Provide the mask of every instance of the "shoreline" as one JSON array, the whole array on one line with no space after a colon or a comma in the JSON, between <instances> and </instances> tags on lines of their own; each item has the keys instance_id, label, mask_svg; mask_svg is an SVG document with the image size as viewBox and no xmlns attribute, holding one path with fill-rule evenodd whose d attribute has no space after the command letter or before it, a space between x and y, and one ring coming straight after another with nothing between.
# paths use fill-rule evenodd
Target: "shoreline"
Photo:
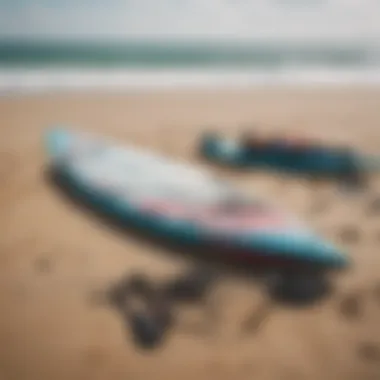
<instances>
[{"instance_id":1,"label":"shoreline","mask_svg":"<svg viewBox=\"0 0 380 380\"><path fill-rule=\"evenodd\" d=\"M273 69L251 69L247 70L235 69L186 69L182 70L168 69L159 70L141 69L97 69L41 68L30 68L8 69L0 68L0 96L23 94L32 94L60 92L68 93L81 92L120 93L125 94L136 93L190 91L197 90L209 91L215 89L222 91L244 91L252 89L260 89L264 87L276 88L283 87L287 89L298 88L333 89L342 87L347 88L357 87L372 88L380 87L380 68L376 67L344 70L327 67L302 68L292 67Z\"/></svg>"},{"instance_id":2,"label":"shoreline","mask_svg":"<svg viewBox=\"0 0 380 380\"><path fill-rule=\"evenodd\" d=\"M150 88L133 87L118 89L91 89L87 88L83 89L56 89L44 90L30 89L22 91L15 89L0 90L0 102L15 101L26 99L57 98L57 99L72 98L104 98L141 97L179 96L195 95L200 94L210 96L217 96L221 94L240 95L245 96L259 93L263 94L283 94L287 93L298 94L351 94L355 93L372 94L380 94L380 84L354 84L338 85L332 84L321 85L299 84L275 84L271 85L263 84L262 85L228 86L196 86L188 87L184 86L163 88L162 87Z\"/></svg>"}]
</instances>

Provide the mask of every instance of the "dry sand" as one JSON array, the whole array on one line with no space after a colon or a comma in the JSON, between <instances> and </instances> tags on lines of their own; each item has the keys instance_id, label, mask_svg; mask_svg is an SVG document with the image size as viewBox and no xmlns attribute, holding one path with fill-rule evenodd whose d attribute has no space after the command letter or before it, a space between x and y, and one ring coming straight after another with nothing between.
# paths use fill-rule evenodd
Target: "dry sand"
<instances>
[{"instance_id":1,"label":"dry sand","mask_svg":"<svg viewBox=\"0 0 380 380\"><path fill-rule=\"evenodd\" d=\"M251 92L143 94L129 95L66 95L4 98L0 100L1 129L0 192L0 378L5 380L114 379L258 379L262 380L301 379L380 379L379 334L380 301L372 291L380 280L379 267L380 215L367 216L369 193L344 197L328 183L310 184L306 181L275 177L269 174L243 175L225 171L225 175L247 189L254 189L276 197L283 204L299 213L324 235L344 246L354 262L354 268L347 274L337 279L338 293L319 305L300 310L277 306L261 329L252 335L243 335L239 328L249 312L259 305L262 296L257 288L232 283L224 289L220 323L203 335L179 325L171 334L162 349L149 354L136 350L119 316L112 309L92 304L90 294L130 270L139 270L161 276L182 266L183 261L147 244L112 233L78 210L65 203L43 179L44 158L40 136L45 127L58 122L106 133L114 137L194 162L197 137L207 127L232 132L242 125L256 124L271 129L306 130L314 135L349 143L375 153L380 145L380 90L351 89L343 90L289 90L259 89ZM361 235L358 242L350 245L340 241L339 232L345 226L357 227ZM356 314L349 300L340 309L342 294L357 292L364 308ZM325 197L330 202L325 212L315 213L313 203ZM375 177L371 182L371 194L380 193L380 183ZM195 323L203 315L194 313L183 316Z\"/></svg>"}]
</instances>

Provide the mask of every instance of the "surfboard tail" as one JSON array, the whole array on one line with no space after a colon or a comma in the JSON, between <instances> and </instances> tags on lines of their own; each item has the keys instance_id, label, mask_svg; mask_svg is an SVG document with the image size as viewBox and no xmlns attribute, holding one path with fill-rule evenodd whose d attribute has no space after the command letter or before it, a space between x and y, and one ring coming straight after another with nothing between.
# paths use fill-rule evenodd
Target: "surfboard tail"
<instances>
[{"instance_id":1,"label":"surfboard tail","mask_svg":"<svg viewBox=\"0 0 380 380\"><path fill-rule=\"evenodd\" d=\"M71 141L71 136L67 129L56 127L58 128L50 128L45 132L44 137L44 147L47 153L54 162L59 159L66 154L69 149Z\"/></svg>"}]
</instances>

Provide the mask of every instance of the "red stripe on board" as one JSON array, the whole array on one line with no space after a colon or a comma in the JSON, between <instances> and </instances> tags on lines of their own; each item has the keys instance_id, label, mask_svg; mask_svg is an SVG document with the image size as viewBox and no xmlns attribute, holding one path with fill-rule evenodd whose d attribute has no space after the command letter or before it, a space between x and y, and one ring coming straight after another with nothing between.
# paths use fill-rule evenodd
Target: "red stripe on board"
<instances>
[{"instance_id":1,"label":"red stripe on board","mask_svg":"<svg viewBox=\"0 0 380 380\"><path fill-rule=\"evenodd\" d=\"M140 208L146 212L151 212L161 214L166 217L191 220L198 222L208 229L213 229L221 231L226 231L248 229L269 229L271 230L278 229L282 230L286 227L291 227L289 220L280 215L263 215L263 212L246 214L246 212L242 215L222 214L214 210L203 210L201 211L187 208L180 204L160 201L150 201L144 203Z\"/></svg>"}]
</instances>

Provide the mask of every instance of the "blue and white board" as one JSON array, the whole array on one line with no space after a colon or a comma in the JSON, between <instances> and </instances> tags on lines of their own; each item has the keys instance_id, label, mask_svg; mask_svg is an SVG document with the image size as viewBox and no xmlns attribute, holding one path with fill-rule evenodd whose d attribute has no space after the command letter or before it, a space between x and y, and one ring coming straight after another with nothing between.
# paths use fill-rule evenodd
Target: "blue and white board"
<instances>
[{"instance_id":1,"label":"blue and white board","mask_svg":"<svg viewBox=\"0 0 380 380\"><path fill-rule=\"evenodd\" d=\"M199 150L200 155L213 162L229 166L249 168L255 169L262 168L300 174L309 174L321 176L340 176L368 172L376 172L380 170L380 157L362 155L350 149L329 148L325 146L316 145L311 142L300 145L296 143L292 145L286 142L277 142L269 140L265 143L261 142L255 146L251 144L248 148L241 140L225 138L208 132L201 140Z\"/></svg>"},{"instance_id":2,"label":"blue and white board","mask_svg":"<svg viewBox=\"0 0 380 380\"><path fill-rule=\"evenodd\" d=\"M54 129L47 132L45 141L48 154L55 169L77 193L91 202L94 207L104 211L128 224L134 224L144 229L187 244L204 245L223 250L237 260L244 258L308 263L334 267L341 267L347 265L347 258L337 249L316 236L293 216L268 202L258 198L250 198L227 183L195 167L176 162L165 157L132 147L127 148L101 137L85 133L76 133L62 129Z\"/></svg>"}]
</instances>

